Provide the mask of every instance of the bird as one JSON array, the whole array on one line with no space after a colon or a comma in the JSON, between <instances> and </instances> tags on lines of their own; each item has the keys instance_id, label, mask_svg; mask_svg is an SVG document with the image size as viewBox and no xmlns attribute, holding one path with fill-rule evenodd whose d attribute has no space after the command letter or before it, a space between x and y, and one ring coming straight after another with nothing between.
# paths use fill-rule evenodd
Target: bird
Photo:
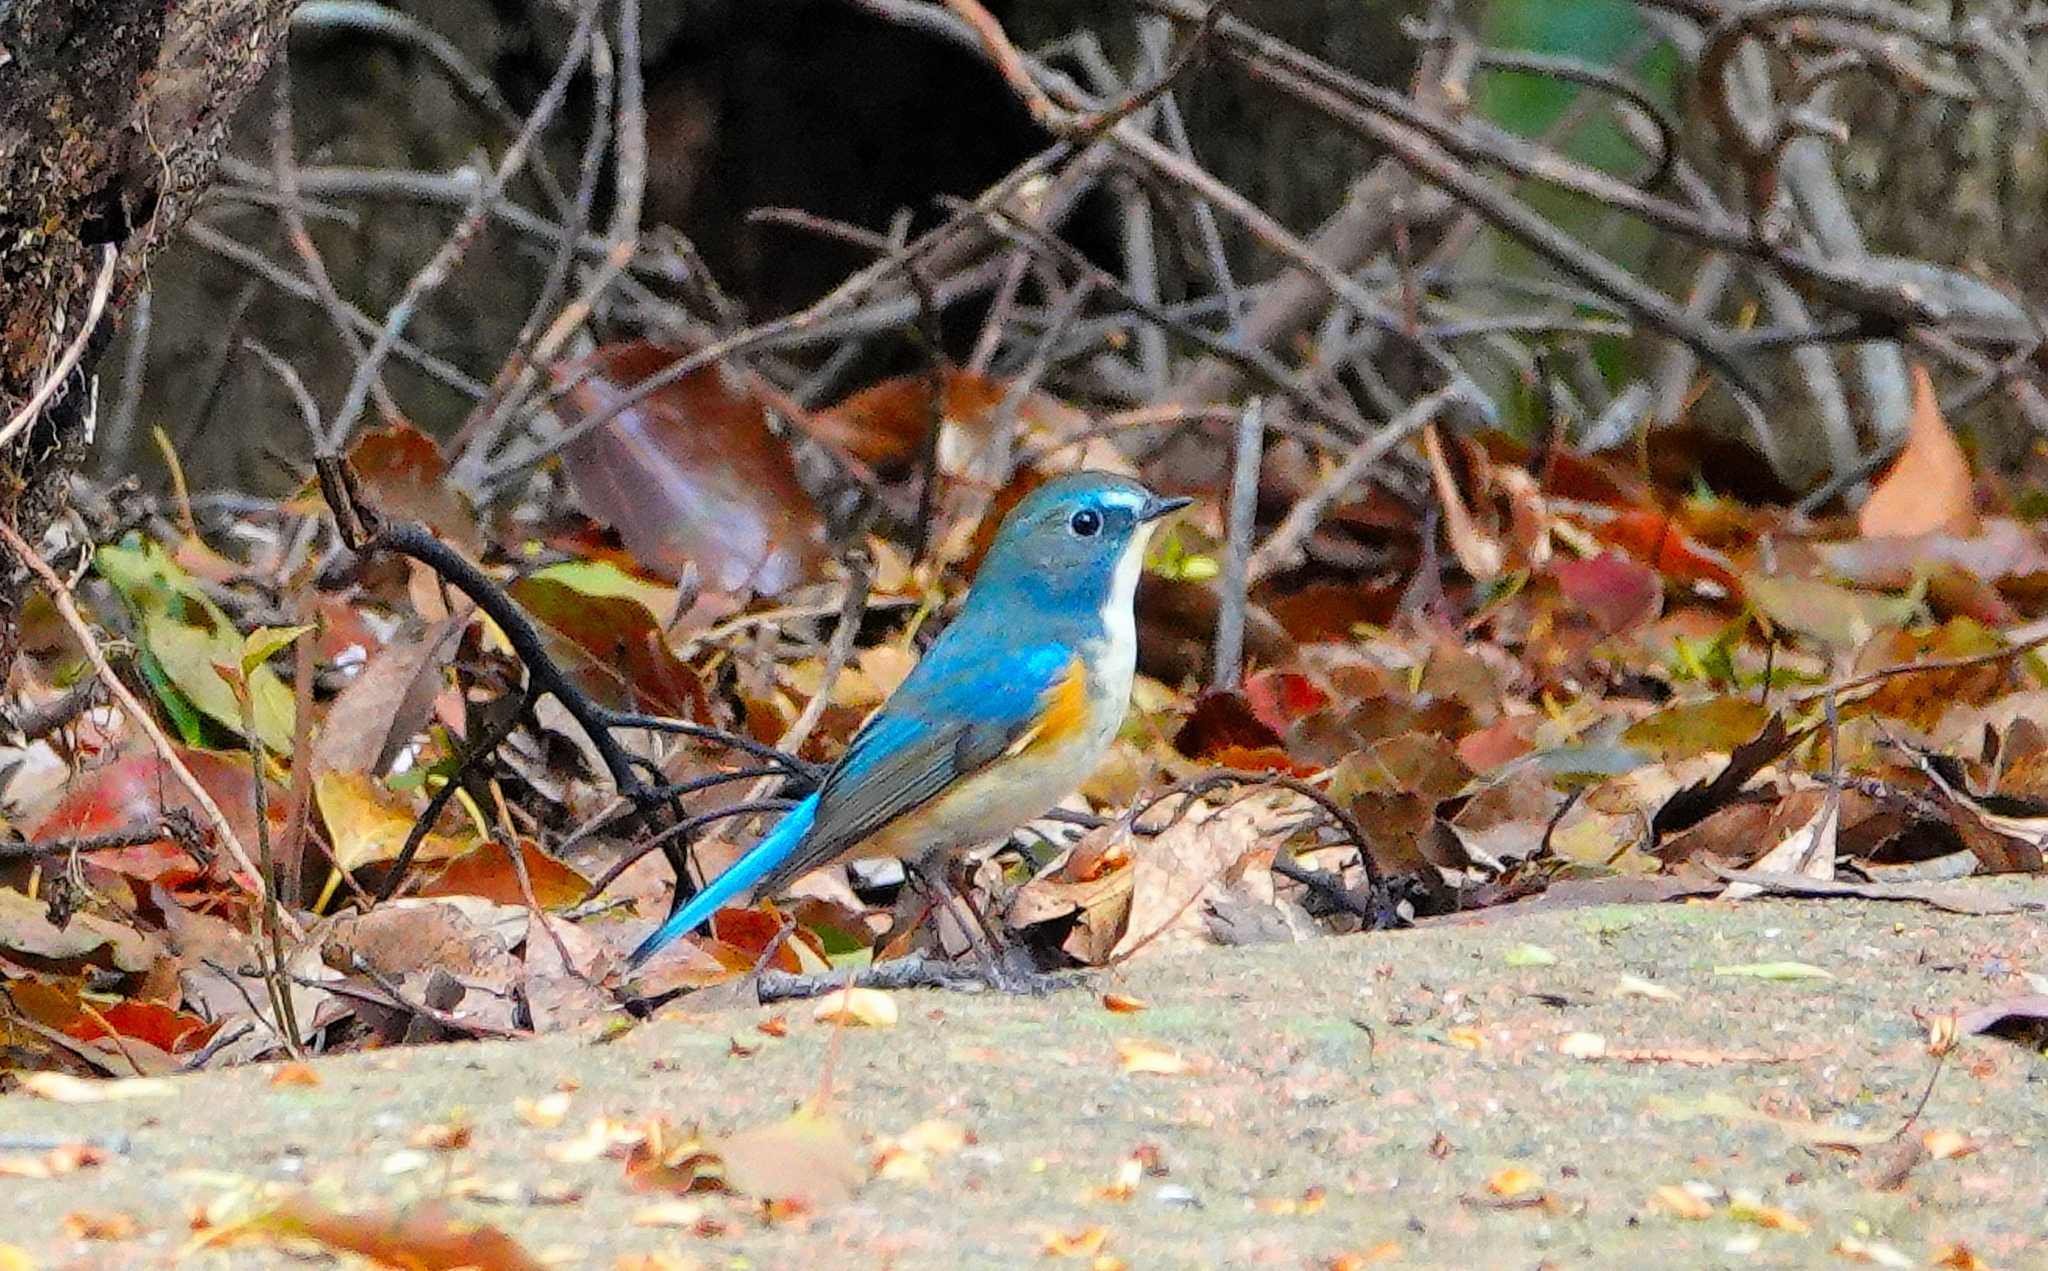
<instances>
[{"instance_id":1,"label":"bird","mask_svg":"<svg viewBox=\"0 0 2048 1271\"><path fill-rule=\"evenodd\" d=\"M1120 729L1128 706L1136 663L1134 597L1149 540L1160 521L1192 500L1158 495L1132 478L1086 469L1053 478L1024 496L1002 521L961 609L906 678L862 726L814 792L795 805L756 843L649 935L628 958L633 969L740 897L770 897L814 869L859 859L894 858L916 879L944 891L944 866L970 848L1002 839L1042 815L1090 776Z\"/></svg>"}]
</instances>

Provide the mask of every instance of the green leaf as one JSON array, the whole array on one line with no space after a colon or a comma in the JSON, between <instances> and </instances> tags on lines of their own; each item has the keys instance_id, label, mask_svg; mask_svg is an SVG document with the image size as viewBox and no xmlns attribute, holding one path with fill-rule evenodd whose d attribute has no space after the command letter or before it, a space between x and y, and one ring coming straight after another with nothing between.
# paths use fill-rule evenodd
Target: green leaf
<instances>
[{"instance_id":1,"label":"green leaf","mask_svg":"<svg viewBox=\"0 0 2048 1271\"><path fill-rule=\"evenodd\" d=\"M1555 953L1541 946L1530 943L1518 943L1505 949L1502 954L1503 959L1508 965L1516 967L1543 967L1556 965L1559 960Z\"/></svg>"},{"instance_id":2,"label":"green leaf","mask_svg":"<svg viewBox=\"0 0 2048 1271\"><path fill-rule=\"evenodd\" d=\"M240 665L244 676L248 676L273 656L296 641L300 636L315 629L311 624L286 627L259 627L244 638Z\"/></svg>"},{"instance_id":3,"label":"green leaf","mask_svg":"<svg viewBox=\"0 0 2048 1271\"><path fill-rule=\"evenodd\" d=\"M160 611L143 615L142 634L144 644L181 694L200 712L238 736L244 736L243 710L234 689L222 678L217 666L239 666L243 642L230 626L210 632L188 624ZM257 739L280 754L291 748L295 705L291 690L268 668L258 666L247 678L247 688L253 702Z\"/></svg>"},{"instance_id":4,"label":"green leaf","mask_svg":"<svg viewBox=\"0 0 2048 1271\"><path fill-rule=\"evenodd\" d=\"M1713 970L1714 975L1740 976L1778 981L1791 981L1813 979L1833 979L1832 973L1813 965L1792 961L1772 962L1715 966Z\"/></svg>"}]
</instances>

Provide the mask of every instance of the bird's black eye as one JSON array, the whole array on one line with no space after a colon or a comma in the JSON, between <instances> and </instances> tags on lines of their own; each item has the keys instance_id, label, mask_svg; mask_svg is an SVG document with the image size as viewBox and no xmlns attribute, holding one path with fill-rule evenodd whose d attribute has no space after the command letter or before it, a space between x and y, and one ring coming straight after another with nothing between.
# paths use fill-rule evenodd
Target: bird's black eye
<instances>
[{"instance_id":1,"label":"bird's black eye","mask_svg":"<svg viewBox=\"0 0 2048 1271\"><path fill-rule=\"evenodd\" d=\"M1070 519L1070 528L1077 535L1083 537L1092 537L1101 531L1103 523L1101 514L1092 508L1083 508L1074 512Z\"/></svg>"}]
</instances>

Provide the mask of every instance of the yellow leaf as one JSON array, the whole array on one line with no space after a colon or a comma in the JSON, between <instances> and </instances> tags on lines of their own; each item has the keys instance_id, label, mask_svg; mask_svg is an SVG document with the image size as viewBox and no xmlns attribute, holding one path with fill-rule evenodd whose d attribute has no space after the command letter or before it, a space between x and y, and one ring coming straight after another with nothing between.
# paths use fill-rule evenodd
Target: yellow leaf
<instances>
[{"instance_id":1,"label":"yellow leaf","mask_svg":"<svg viewBox=\"0 0 2048 1271\"><path fill-rule=\"evenodd\" d=\"M338 866L351 872L368 864L393 860L400 852L417 816L412 807L363 771L332 771L319 774L314 783L315 800L328 831ZM428 834L423 842L417 859L424 861L448 859L462 854L470 844L442 834Z\"/></svg>"},{"instance_id":2,"label":"yellow leaf","mask_svg":"<svg viewBox=\"0 0 2048 1271\"><path fill-rule=\"evenodd\" d=\"M1680 1185L1665 1184L1657 1187L1652 1196L1652 1205L1682 1219L1693 1220L1702 1220L1712 1215L1713 1207L1707 1200L1688 1188Z\"/></svg>"},{"instance_id":3,"label":"yellow leaf","mask_svg":"<svg viewBox=\"0 0 2048 1271\"><path fill-rule=\"evenodd\" d=\"M1487 1181L1488 1190L1499 1196L1510 1198L1517 1197L1541 1186L1541 1179L1531 1171L1521 1166L1510 1166L1496 1172Z\"/></svg>"},{"instance_id":4,"label":"yellow leaf","mask_svg":"<svg viewBox=\"0 0 2048 1271\"><path fill-rule=\"evenodd\" d=\"M299 625L288 627L259 627L244 637L240 662L241 671L247 677L273 656L296 641L300 636L316 629L311 625Z\"/></svg>"},{"instance_id":5,"label":"yellow leaf","mask_svg":"<svg viewBox=\"0 0 2048 1271\"><path fill-rule=\"evenodd\" d=\"M1043 1232L1041 1249L1044 1255L1051 1257L1079 1258L1084 1257L1092 1258L1099 1253L1108 1235L1107 1229L1100 1226L1092 1226L1072 1234L1048 1228Z\"/></svg>"},{"instance_id":6,"label":"yellow leaf","mask_svg":"<svg viewBox=\"0 0 2048 1271\"><path fill-rule=\"evenodd\" d=\"M1187 1075L1193 1068L1187 1060L1163 1045L1146 1039L1124 1038L1115 1043L1120 1066L1124 1073L1169 1076Z\"/></svg>"},{"instance_id":7,"label":"yellow leaf","mask_svg":"<svg viewBox=\"0 0 2048 1271\"><path fill-rule=\"evenodd\" d=\"M866 988L855 987L833 991L819 998L813 1010L813 1021L851 1026L890 1027L898 1023L899 1013L895 1001L888 993Z\"/></svg>"},{"instance_id":8,"label":"yellow leaf","mask_svg":"<svg viewBox=\"0 0 2048 1271\"><path fill-rule=\"evenodd\" d=\"M121 1080L91 1080L54 1072L24 1074L20 1079L20 1088L26 1092L51 1101L63 1103L98 1103L169 1095L173 1089L169 1081L153 1078L140 1078Z\"/></svg>"}]
</instances>

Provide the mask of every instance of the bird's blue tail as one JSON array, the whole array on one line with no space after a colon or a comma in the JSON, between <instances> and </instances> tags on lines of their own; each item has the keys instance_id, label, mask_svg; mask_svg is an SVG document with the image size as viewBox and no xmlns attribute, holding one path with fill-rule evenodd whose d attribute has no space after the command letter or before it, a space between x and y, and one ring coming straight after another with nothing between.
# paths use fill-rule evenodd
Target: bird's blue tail
<instances>
[{"instance_id":1,"label":"bird's blue tail","mask_svg":"<svg viewBox=\"0 0 2048 1271\"><path fill-rule=\"evenodd\" d=\"M706 923L718 909L740 896L787 859L812 826L818 798L814 794L794 807L754 846L694 897L639 945L628 958L628 969L636 968L669 943Z\"/></svg>"}]
</instances>

